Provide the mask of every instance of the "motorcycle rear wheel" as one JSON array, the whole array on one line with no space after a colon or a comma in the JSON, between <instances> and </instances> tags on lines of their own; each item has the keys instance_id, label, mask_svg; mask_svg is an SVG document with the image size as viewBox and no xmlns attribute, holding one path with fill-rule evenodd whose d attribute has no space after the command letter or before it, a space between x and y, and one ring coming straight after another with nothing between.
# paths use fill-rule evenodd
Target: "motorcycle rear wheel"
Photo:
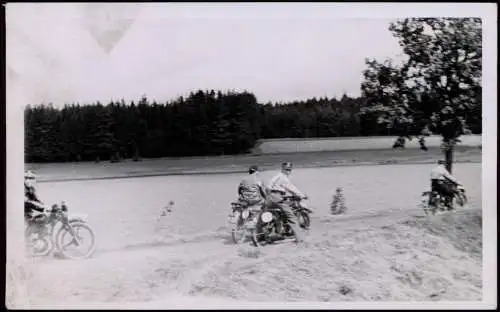
<instances>
[{"instance_id":1,"label":"motorcycle rear wheel","mask_svg":"<svg viewBox=\"0 0 500 312\"><path fill-rule=\"evenodd\" d=\"M41 257L49 255L52 251L54 247L54 244L49 236L43 236L32 240L30 237L36 233L38 225L34 224L30 224L25 231L25 243L28 256ZM42 244L42 248L38 248L38 244Z\"/></svg>"},{"instance_id":2,"label":"motorcycle rear wheel","mask_svg":"<svg viewBox=\"0 0 500 312\"><path fill-rule=\"evenodd\" d=\"M48 256L52 251L54 246L51 240L47 237L42 237L44 238L39 238L35 240L32 242L28 242L27 245L27 253L29 256L38 257ZM38 247L39 244L42 244L42 248Z\"/></svg>"}]
</instances>

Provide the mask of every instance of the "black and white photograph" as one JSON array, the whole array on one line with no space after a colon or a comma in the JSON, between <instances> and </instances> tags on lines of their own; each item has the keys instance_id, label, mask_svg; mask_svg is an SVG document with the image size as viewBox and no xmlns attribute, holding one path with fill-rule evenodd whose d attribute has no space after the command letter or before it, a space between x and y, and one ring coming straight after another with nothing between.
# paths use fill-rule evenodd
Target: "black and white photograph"
<instances>
[{"instance_id":1,"label":"black and white photograph","mask_svg":"<svg viewBox=\"0 0 500 312\"><path fill-rule=\"evenodd\" d=\"M435 309L495 309L497 305L497 5L493 3L312 3L261 2L35 3L5 3L6 65L6 307L10 309ZM24 182L24 218L21 212L22 178Z\"/></svg>"}]
</instances>

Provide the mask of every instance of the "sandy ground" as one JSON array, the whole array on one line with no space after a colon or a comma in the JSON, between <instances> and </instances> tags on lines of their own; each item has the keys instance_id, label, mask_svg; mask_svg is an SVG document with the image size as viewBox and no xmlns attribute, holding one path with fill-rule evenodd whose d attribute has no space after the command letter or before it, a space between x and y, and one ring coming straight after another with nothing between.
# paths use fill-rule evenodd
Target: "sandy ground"
<instances>
[{"instance_id":1,"label":"sandy ground","mask_svg":"<svg viewBox=\"0 0 500 312\"><path fill-rule=\"evenodd\" d=\"M455 176L462 181L468 192L469 206L458 211L433 217L424 217L417 205L421 192L427 188L431 164L338 167L334 168L304 168L295 170L293 178L298 187L310 195L309 206L314 209L311 228L305 247L287 243L258 248L230 243L226 221L230 203L235 197L235 188L242 174L174 176L106 180L39 183L40 195L48 202L67 201L71 210L88 214L90 223L98 235L98 248L92 260L71 261L48 258L30 260L26 272L26 301L18 301L18 306L44 308L125 307L181 309L201 304L206 308L215 307L220 300L235 307L240 301L259 302L277 302L438 301L481 301L483 290L482 275L481 163L462 163L455 166ZM336 186L343 187L348 210L345 215L329 216L328 206ZM157 224L156 219L160 210L169 200L175 200L175 210ZM263 172L266 181L275 172Z\"/></svg>"}]
</instances>

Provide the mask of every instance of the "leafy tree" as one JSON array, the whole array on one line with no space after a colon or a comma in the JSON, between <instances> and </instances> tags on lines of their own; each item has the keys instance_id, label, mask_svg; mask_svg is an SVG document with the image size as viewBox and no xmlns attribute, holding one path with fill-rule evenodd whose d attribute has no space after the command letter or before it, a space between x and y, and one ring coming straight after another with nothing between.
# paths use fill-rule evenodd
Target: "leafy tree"
<instances>
[{"instance_id":1,"label":"leafy tree","mask_svg":"<svg viewBox=\"0 0 500 312\"><path fill-rule=\"evenodd\" d=\"M361 86L362 92L367 101L367 107L363 109L363 114L376 114L379 123L384 124L394 132L400 139L418 137L424 149L425 147L425 137L432 133L440 135L448 170L452 171L453 151L461 135L470 133L468 122L477 117L478 113L481 109L481 79L482 35L481 20L476 18L410 18L391 23L389 29L398 40L408 60L399 65L387 60L381 63L375 60L366 60L367 68L364 72L364 81Z\"/></svg>"}]
</instances>

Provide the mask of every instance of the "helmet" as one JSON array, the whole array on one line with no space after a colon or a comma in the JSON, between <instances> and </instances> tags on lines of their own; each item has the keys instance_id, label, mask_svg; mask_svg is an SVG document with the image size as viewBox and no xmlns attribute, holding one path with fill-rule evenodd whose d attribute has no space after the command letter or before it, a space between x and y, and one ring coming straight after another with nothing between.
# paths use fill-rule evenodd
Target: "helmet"
<instances>
[{"instance_id":1,"label":"helmet","mask_svg":"<svg viewBox=\"0 0 500 312\"><path fill-rule=\"evenodd\" d=\"M291 171L292 169L292 163L290 162L283 162L281 166L282 170Z\"/></svg>"},{"instance_id":2,"label":"helmet","mask_svg":"<svg viewBox=\"0 0 500 312\"><path fill-rule=\"evenodd\" d=\"M29 170L25 172L24 177L24 183L26 187L33 187L33 185L36 180L36 175L31 172Z\"/></svg>"},{"instance_id":3,"label":"helmet","mask_svg":"<svg viewBox=\"0 0 500 312\"><path fill-rule=\"evenodd\" d=\"M36 179L36 175L34 174L29 170L25 172L24 177L26 179Z\"/></svg>"},{"instance_id":4,"label":"helmet","mask_svg":"<svg viewBox=\"0 0 500 312\"><path fill-rule=\"evenodd\" d=\"M251 165L249 168L248 172L250 173L248 174L252 174L258 171L259 171L259 169L257 165Z\"/></svg>"}]
</instances>

